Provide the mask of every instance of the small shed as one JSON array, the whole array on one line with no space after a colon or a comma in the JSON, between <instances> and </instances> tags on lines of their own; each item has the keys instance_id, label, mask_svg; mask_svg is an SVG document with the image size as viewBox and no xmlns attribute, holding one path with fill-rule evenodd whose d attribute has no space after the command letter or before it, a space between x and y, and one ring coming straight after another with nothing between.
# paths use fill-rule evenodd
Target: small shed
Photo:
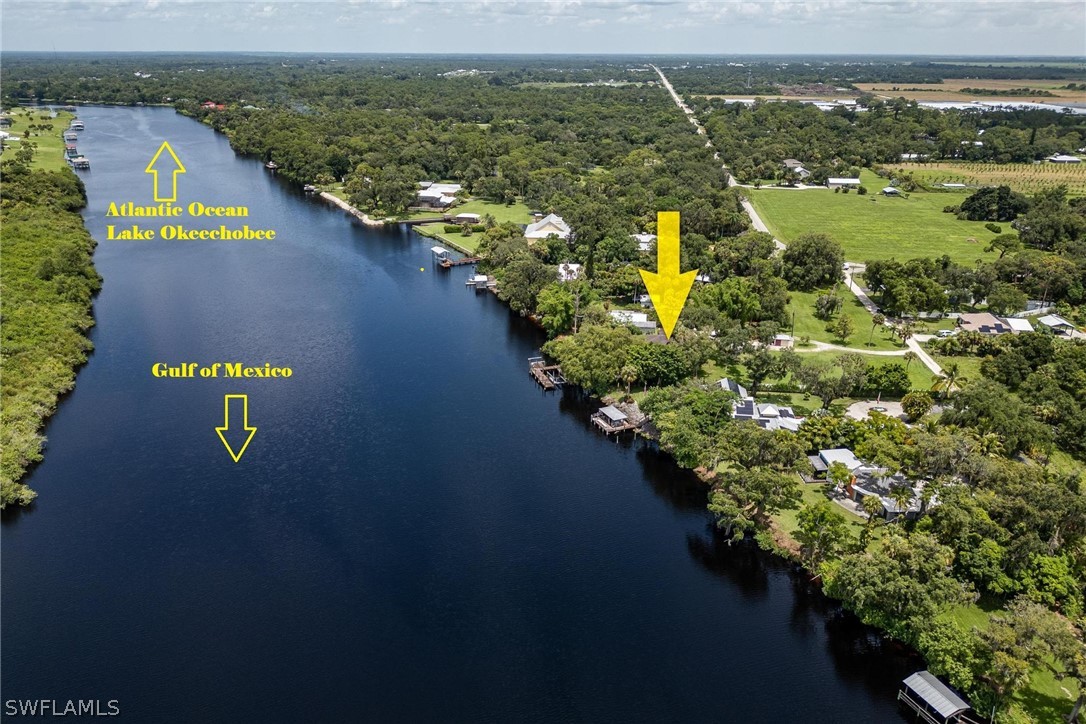
<instances>
[{"instance_id":1,"label":"small shed","mask_svg":"<svg viewBox=\"0 0 1086 724\"><path fill-rule=\"evenodd\" d=\"M478 224L481 219L480 215L475 213L459 213L454 218L454 222L458 224Z\"/></svg>"},{"instance_id":2,"label":"small shed","mask_svg":"<svg viewBox=\"0 0 1086 724\"><path fill-rule=\"evenodd\" d=\"M831 177L827 179L826 185L830 188L842 188L857 187L861 185L861 180L858 178L836 177Z\"/></svg>"},{"instance_id":3,"label":"small shed","mask_svg":"<svg viewBox=\"0 0 1086 724\"><path fill-rule=\"evenodd\" d=\"M450 251L440 246L434 246L430 248L435 259L440 262L446 260L450 258Z\"/></svg>"},{"instance_id":4,"label":"small shed","mask_svg":"<svg viewBox=\"0 0 1086 724\"><path fill-rule=\"evenodd\" d=\"M968 703L931 673L925 670L915 673L904 680L897 699L917 713L918 717L933 724L955 724L974 721L964 715L972 709Z\"/></svg>"},{"instance_id":5,"label":"small shed","mask_svg":"<svg viewBox=\"0 0 1086 724\"><path fill-rule=\"evenodd\" d=\"M889 187L884 187L881 191L882 194L888 196L900 196L900 191L897 187L887 186Z\"/></svg>"}]
</instances>

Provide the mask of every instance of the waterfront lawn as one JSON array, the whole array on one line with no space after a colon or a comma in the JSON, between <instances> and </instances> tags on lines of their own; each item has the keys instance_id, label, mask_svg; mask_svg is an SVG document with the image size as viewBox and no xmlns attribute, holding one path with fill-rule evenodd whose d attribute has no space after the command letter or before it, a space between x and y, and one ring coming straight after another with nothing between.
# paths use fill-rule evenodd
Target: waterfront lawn
<instances>
[{"instance_id":1,"label":"waterfront lawn","mask_svg":"<svg viewBox=\"0 0 1086 724\"><path fill-rule=\"evenodd\" d=\"M807 232L826 233L843 245L846 260L853 262L894 258L905 260L920 257L939 257L946 253L955 261L970 265L980 258L995 258L994 253L983 252L986 244L994 235L980 222L962 221L942 210L945 206L960 204L967 196L963 193L938 193L914 192L903 198L884 197L877 192L888 182L865 170L861 177L868 193L862 196L853 191L847 194L824 190L746 190L751 202L774 235L786 243Z\"/></svg>"},{"instance_id":2,"label":"waterfront lawn","mask_svg":"<svg viewBox=\"0 0 1086 724\"><path fill-rule=\"evenodd\" d=\"M830 321L835 321L837 316L843 314L851 318L855 329L846 346L856 347L857 351L872 350L904 350L905 346L892 336L890 328L883 325L873 331L873 317L860 302L858 298L842 285L838 285L837 292L842 301L842 307ZM790 301L788 311L789 319L795 319L794 335L797 339L805 337L817 341L841 345L841 341L836 339L832 333L825 330L827 322L815 316L815 302L820 295L830 293L830 289L809 292L789 291Z\"/></svg>"},{"instance_id":3,"label":"waterfront lawn","mask_svg":"<svg viewBox=\"0 0 1086 724\"><path fill-rule=\"evenodd\" d=\"M1060 681L1053 670L1052 663L1031 670L1029 685L1013 697L1010 708L1024 710L1031 718L1026 720L1040 722L1061 721L1071 709L1078 692L1077 683L1069 677ZM977 603L953 607L939 615L957 624L964 630L985 629L989 624L989 615L998 613L1002 610L998 603L982 597ZM1004 710L1004 716L1009 716L1008 721L1017 721L1009 711Z\"/></svg>"},{"instance_id":4,"label":"waterfront lawn","mask_svg":"<svg viewBox=\"0 0 1086 724\"><path fill-rule=\"evenodd\" d=\"M36 148L31 167L46 170L60 170L68 166L65 159L63 134L68 128L73 116L70 112L58 111L56 118L49 118L49 112L40 108L14 108L11 112L12 125L5 130L21 140L13 142L6 140L3 153L5 157L16 152L22 143L30 142L36 144ZM52 129L45 131L36 129L28 131L28 125L51 125Z\"/></svg>"},{"instance_id":5,"label":"waterfront lawn","mask_svg":"<svg viewBox=\"0 0 1086 724\"><path fill-rule=\"evenodd\" d=\"M468 254L475 254L484 234L476 232L469 236L464 236L459 232L448 234L444 232L445 223L422 224L414 227L418 233L426 237L434 239L458 251Z\"/></svg>"}]
</instances>

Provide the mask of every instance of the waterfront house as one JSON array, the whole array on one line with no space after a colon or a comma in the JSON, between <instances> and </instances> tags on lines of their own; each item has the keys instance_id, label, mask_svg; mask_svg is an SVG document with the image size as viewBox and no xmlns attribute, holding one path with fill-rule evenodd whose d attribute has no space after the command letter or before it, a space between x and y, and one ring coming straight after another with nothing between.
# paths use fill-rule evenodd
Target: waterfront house
<instances>
[{"instance_id":1,"label":"waterfront house","mask_svg":"<svg viewBox=\"0 0 1086 724\"><path fill-rule=\"evenodd\" d=\"M560 239L568 239L571 233L571 229L562 217L552 213L548 215L540 220L528 225L525 229L524 235L529 242L539 239L545 239L553 235Z\"/></svg>"},{"instance_id":2,"label":"waterfront house","mask_svg":"<svg viewBox=\"0 0 1086 724\"><path fill-rule=\"evenodd\" d=\"M647 313L637 312L626 310L611 310L609 314L615 322L622 325L631 326L642 332L647 332L651 333L656 331L657 326L655 322L650 320Z\"/></svg>"},{"instance_id":3,"label":"waterfront house","mask_svg":"<svg viewBox=\"0 0 1086 724\"><path fill-rule=\"evenodd\" d=\"M868 465L863 465L853 471L853 479L846 487L846 491L851 500L860 505L865 497L874 496L879 500L881 507L881 515L889 522L903 515L907 518L914 518L919 514L921 505L920 494L923 488L922 484L913 485L902 473L890 474L884 469ZM907 488L910 495L908 503L901 505L890 495L898 488Z\"/></svg>"},{"instance_id":4,"label":"waterfront house","mask_svg":"<svg viewBox=\"0 0 1086 724\"><path fill-rule=\"evenodd\" d=\"M471 213L460 213L455 216L453 220L455 224L470 224L475 225L480 223L481 218L479 214Z\"/></svg>"},{"instance_id":5,"label":"waterfront house","mask_svg":"<svg viewBox=\"0 0 1086 724\"><path fill-rule=\"evenodd\" d=\"M737 421L746 421L753 422L763 429L770 430L785 430L796 433L805 418L797 417L791 407L779 406L772 404L758 404L751 396L733 402L733 418Z\"/></svg>"},{"instance_id":6,"label":"waterfront house","mask_svg":"<svg viewBox=\"0 0 1086 724\"><path fill-rule=\"evenodd\" d=\"M736 381L729 378L723 378L716 383L720 388L733 393L741 399L745 399L750 397L746 388Z\"/></svg>"},{"instance_id":7,"label":"waterfront house","mask_svg":"<svg viewBox=\"0 0 1086 724\"><path fill-rule=\"evenodd\" d=\"M831 177L827 179L826 184L828 188L849 188L861 186L861 181L859 178L839 177Z\"/></svg>"},{"instance_id":8,"label":"waterfront house","mask_svg":"<svg viewBox=\"0 0 1086 724\"><path fill-rule=\"evenodd\" d=\"M437 209L450 207L456 200L455 196L462 188L461 184L450 183L436 183L428 181L419 182L420 189L417 194L416 202L418 206Z\"/></svg>"},{"instance_id":9,"label":"waterfront house","mask_svg":"<svg viewBox=\"0 0 1086 724\"><path fill-rule=\"evenodd\" d=\"M652 247L652 243L656 241L657 237L655 234L643 233L631 235L631 238L635 239L638 245L638 250L643 253L650 252Z\"/></svg>"},{"instance_id":10,"label":"waterfront house","mask_svg":"<svg viewBox=\"0 0 1086 724\"><path fill-rule=\"evenodd\" d=\"M863 462L857 458L849 448L821 449L817 455L807 456L814 471L814 477L818 479L825 479L830 466L836 462L843 464L851 473L862 466Z\"/></svg>"}]
</instances>

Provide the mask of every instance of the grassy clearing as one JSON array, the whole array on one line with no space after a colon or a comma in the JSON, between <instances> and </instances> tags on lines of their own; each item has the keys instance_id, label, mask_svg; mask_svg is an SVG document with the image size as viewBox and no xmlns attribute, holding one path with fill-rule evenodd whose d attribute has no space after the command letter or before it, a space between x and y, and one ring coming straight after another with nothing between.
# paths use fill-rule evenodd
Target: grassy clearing
<instances>
[{"instance_id":1,"label":"grassy clearing","mask_svg":"<svg viewBox=\"0 0 1086 724\"><path fill-rule=\"evenodd\" d=\"M974 79L944 79L942 83L856 83L857 87L864 91L880 95L923 101L961 101L965 102L981 100L1025 100L1046 103L1086 103L1086 92L1063 89L1070 81L1064 80L1022 79ZM1009 96L993 94L983 95L960 92L965 88L970 88L997 91L1009 91L1023 88L1051 92L1053 96L1032 96L1028 94Z\"/></svg>"},{"instance_id":2,"label":"grassy clearing","mask_svg":"<svg viewBox=\"0 0 1086 724\"><path fill-rule=\"evenodd\" d=\"M472 200L455 206L450 212L454 215L464 213L474 213L484 217L489 214L499 223L510 222L520 224L529 224L532 220L529 207L522 202L517 202L510 205L481 200Z\"/></svg>"},{"instance_id":3,"label":"grassy clearing","mask_svg":"<svg viewBox=\"0 0 1086 724\"><path fill-rule=\"evenodd\" d=\"M983 250L993 233L985 228L983 222L962 221L942 211L945 206L959 204L967 195L959 193L912 193L906 198L886 198L877 193L887 182L866 170L861 178L869 193L862 196L853 191L847 194L816 190L747 190L751 201L773 234L787 243L806 232L826 233L842 244L847 261L864 262L870 260L896 258L900 260L922 257L937 257L947 254L955 261L969 265L982 258L995 256Z\"/></svg>"},{"instance_id":4,"label":"grassy clearing","mask_svg":"<svg viewBox=\"0 0 1086 724\"><path fill-rule=\"evenodd\" d=\"M974 356L949 356L932 354L932 356L939 365L945 369L948 364L957 364L960 371L960 377L967 381L975 381L982 378L981 369L982 358Z\"/></svg>"},{"instance_id":5,"label":"grassy clearing","mask_svg":"<svg viewBox=\"0 0 1086 724\"><path fill-rule=\"evenodd\" d=\"M830 485L822 483L804 483L801 488L802 504L807 505L813 505L820 501L829 500ZM834 503L832 509L848 526L848 531L857 541L867 521L864 517L853 513ZM792 537L798 527L798 510L786 510L772 517L780 529ZM882 529L886 526L876 526L873 530L872 540L880 536Z\"/></svg>"},{"instance_id":6,"label":"grassy clearing","mask_svg":"<svg viewBox=\"0 0 1086 724\"><path fill-rule=\"evenodd\" d=\"M59 171L68 165L65 159L63 134L74 116L71 112L58 111L56 117L52 117L48 111L40 108L15 108L11 112L12 125L4 130L21 139L13 142L5 141L4 155L15 153L22 143L30 142L36 145L36 150L31 167L37 169ZM37 129L27 130L30 125L44 125L52 127L44 130Z\"/></svg>"},{"instance_id":7,"label":"grassy clearing","mask_svg":"<svg viewBox=\"0 0 1086 724\"><path fill-rule=\"evenodd\" d=\"M482 233L474 233L470 236L463 236L459 233L448 234L443 231L444 227L443 223L425 224L412 227L415 231L423 236L434 239L458 251L468 254L474 254L477 250L482 237Z\"/></svg>"},{"instance_id":8,"label":"grassy clearing","mask_svg":"<svg viewBox=\"0 0 1086 724\"><path fill-rule=\"evenodd\" d=\"M1086 163L1073 164L1051 163L1018 163L1004 164L973 162L940 161L928 163L907 163L892 166L912 173L922 184L929 185L945 183L961 183L971 186L991 186L1006 185L1017 191L1030 194L1060 185L1067 185L1069 194L1075 196L1086 196Z\"/></svg>"},{"instance_id":9,"label":"grassy clearing","mask_svg":"<svg viewBox=\"0 0 1086 724\"><path fill-rule=\"evenodd\" d=\"M810 292L790 291L789 318L794 314L794 336L798 339L806 337L812 340L834 344L856 347L859 352L866 350L905 350L905 346L890 334L891 330L884 325L873 329L872 316L853 294L840 285L836 291L844 304L831 321L843 314L852 319L855 331L846 344L835 338L832 333L825 330L827 322L815 316L815 302L820 295L833 291L829 289Z\"/></svg>"},{"instance_id":10,"label":"grassy clearing","mask_svg":"<svg viewBox=\"0 0 1086 724\"><path fill-rule=\"evenodd\" d=\"M932 373L920 360L914 360L906 366L912 389L929 390L932 384ZM835 359L846 352L834 350L809 352L796 348L804 361L815 361L827 364L833 364ZM862 355L867 363L873 366L881 366L893 363L907 364L904 357L865 354L859 350L854 352ZM867 398L851 398L839 403L846 406L854 401L860 401ZM817 398L807 402L817 408L819 404Z\"/></svg>"}]
</instances>

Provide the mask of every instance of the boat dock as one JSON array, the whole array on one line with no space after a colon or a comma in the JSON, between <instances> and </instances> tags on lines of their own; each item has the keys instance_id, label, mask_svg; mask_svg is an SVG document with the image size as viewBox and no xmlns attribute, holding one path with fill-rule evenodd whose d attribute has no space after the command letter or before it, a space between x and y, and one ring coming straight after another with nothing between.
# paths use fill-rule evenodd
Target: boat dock
<instances>
[{"instance_id":1,"label":"boat dock","mask_svg":"<svg viewBox=\"0 0 1086 724\"><path fill-rule=\"evenodd\" d=\"M446 257L439 262L439 265L443 268L447 269L456 266L474 264L480 261L481 257L463 257L458 259L454 259L450 257Z\"/></svg>"},{"instance_id":2,"label":"boat dock","mask_svg":"<svg viewBox=\"0 0 1086 724\"><path fill-rule=\"evenodd\" d=\"M529 373L542 388L548 391L556 389L563 386L567 381L562 374L560 365L547 365L543 357L534 357L528 359L529 365Z\"/></svg>"},{"instance_id":3,"label":"boat dock","mask_svg":"<svg viewBox=\"0 0 1086 724\"><path fill-rule=\"evenodd\" d=\"M633 430L639 428L639 423L633 421L624 413L616 407L609 405L602 408L591 416L591 421L607 435L620 433L629 430Z\"/></svg>"}]
</instances>

